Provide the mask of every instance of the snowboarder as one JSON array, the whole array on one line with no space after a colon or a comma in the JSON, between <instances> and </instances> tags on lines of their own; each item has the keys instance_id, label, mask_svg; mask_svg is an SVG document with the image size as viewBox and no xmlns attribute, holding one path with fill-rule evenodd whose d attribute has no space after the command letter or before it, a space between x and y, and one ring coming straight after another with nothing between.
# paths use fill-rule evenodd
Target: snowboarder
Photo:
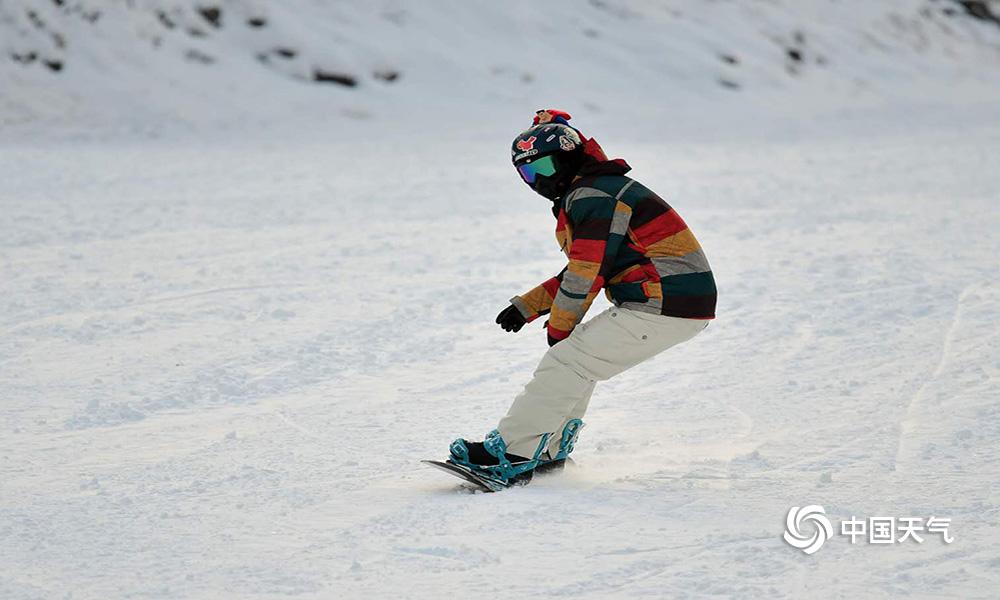
<instances>
[{"instance_id":1,"label":"snowboarder","mask_svg":"<svg viewBox=\"0 0 1000 600\"><path fill-rule=\"evenodd\" d=\"M512 145L512 161L524 182L536 192L551 201L556 223L556 237L569 262L561 272L523 295L515 296L495 320L505 331L514 332L545 314L549 348L532 377L496 428L481 443L459 439L451 444L449 462L503 486L527 482L535 471L562 466L573 449L596 382L606 380L700 333L715 316L716 286L709 264L696 238L675 210L654 193L625 174L631 169L623 159L608 160L598 143L569 125L570 114L552 109L537 111L532 127L517 136ZM595 297L603 288L613 306L585 323L580 323Z\"/></svg>"}]
</instances>

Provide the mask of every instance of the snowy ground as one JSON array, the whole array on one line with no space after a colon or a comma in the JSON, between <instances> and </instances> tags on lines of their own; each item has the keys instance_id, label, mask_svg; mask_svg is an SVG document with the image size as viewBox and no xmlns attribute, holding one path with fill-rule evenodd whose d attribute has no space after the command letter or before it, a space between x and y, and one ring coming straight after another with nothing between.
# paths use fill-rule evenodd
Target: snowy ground
<instances>
[{"instance_id":1,"label":"snowy ground","mask_svg":"<svg viewBox=\"0 0 1000 600\"><path fill-rule=\"evenodd\" d=\"M787 597L994 597L1000 581L1000 358L996 149L1000 135L995 107L963 114L847 116L805 132L772 128L773 135L695 136L652 143L594 131L610 153L631 160L635 176L674 203L706 247L720 286L719 319L695 340L599 387L571 469L499 495L471 494L417 460L442 456L451 438L481 435L493 427L546 348L544 332L533 324L514 337L492 323L507 300L561 268L546 204L522 186L507 163L508 133L462 133L463 151L454 154L448 136L382 139L347 143L342 135L168 138L14 137L0 142L0 598L410 598L467 597L502 589L505 597L659 598L709 595ZM835 523L850 516L950 516L954 541L854 546L838 535L810 557L780 539L789 506L822 503Z\"/></svg>"}]
</instances>

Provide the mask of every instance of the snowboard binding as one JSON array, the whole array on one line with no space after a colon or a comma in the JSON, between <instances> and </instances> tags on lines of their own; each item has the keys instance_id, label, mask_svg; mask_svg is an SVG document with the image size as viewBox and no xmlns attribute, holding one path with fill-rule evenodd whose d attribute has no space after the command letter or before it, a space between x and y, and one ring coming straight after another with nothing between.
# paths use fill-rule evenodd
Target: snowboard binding
<instances>
[{"instance_id":1,"label":"snowboard binding","mask_svg":"<svg viewBox=\"0 0 1000 600\"><path fill-rule=\"evenodd\" d=\"M560 441L559 449L554 460L563 460L567 459L574 449L580 431L584 426L582 419L571 419L564 427Z\"/></svg>"},{"instance_id":2,"label":"snowboard binding","mask_svg":"<svg viewBox=\"0 0 1000 600\"><path fill-rule=\"evenodd\" d=\"M533 456L528 458L507 454L507 445L498 431L494 430L487 435L480 448L473 448L472 452L464 439L458 439L451 443L449 462L469 469L477 475L504 487L527 483L530 479L533 471L539 463L539 459L552 434L544 434Z\"/></svg>"},{"instance_id":3,"label":"snowboard binding","mask_svg":"<svg viewBox=\"0 0 1000 600\"><path fill-rule=\"evenodd\" d=\"M555 458L550 458L546 449L553 433L544 433L533 455L529 458L507 454L507 445L498 430L491 431L482 443L481 448L485 453L480 452L478 447L471 453L468 443L463 439L456 439L450 446L449 463L468 469L478 476L504 487L526 484L530 481L535 470L544 471L562 468L573 449L584 423L579 419L572 419L565 425L560 437L559 447Z\"/></svg>"}]
</instances>

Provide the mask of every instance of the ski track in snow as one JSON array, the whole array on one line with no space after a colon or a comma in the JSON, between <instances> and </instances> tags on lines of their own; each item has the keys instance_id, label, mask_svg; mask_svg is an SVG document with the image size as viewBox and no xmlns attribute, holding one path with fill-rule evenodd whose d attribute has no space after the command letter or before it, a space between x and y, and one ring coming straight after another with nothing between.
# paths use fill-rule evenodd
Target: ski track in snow
<instances>
[{"instance_id":1,"label":"ski track in snow","mask_svg":"<svg viewBox=\"0 0 1000 600\"><path fill-rule=\"evenodd\" d=\"M961 323L963 303L975 286L970 286L964 288L956 301L956 305L951 322L945 333L942 341L939 361L933 371L924 381L908 403L904 415L904 419L899 426L899 447L897 451L897 461L900 454L904 454L904 443L907 437L907 423L914 420L914 414L921 406L921 402L929 386L937 382L952 356L952 348L955 331Z\"/></svg>"},{"instance_id":2,"label":"ski track in snow","mask_svg":"<svg viewBox=\"0 0 1000 600\"><path fill-rule=\"evenodd\" d=\"M720 286L719 318L697 339L597 388L572 467L503 494L471 494L417 460L442 456L453 437L482 435L494 426L547 347L538 323L510 336L492 322L508 299L557 272L562 265L546 204L525 190L505 161L506 137L485 133L450 165L477 180L450 178L433 159L447 153L447 140L428 140L418 157L389 145L293 140L191 142L167 138L142 143L33 140L4 144L0 158L4 210L0 217L0 598L177 597L424 598L481 593L485 581L511 597L636 598L723 596L812 597L836 589L838 595L988 598L1000 583L1000 461L998 221L997 121L887 133L845 117L841 126L858 134L797 141L632 142L599 136L609 153L629 159L635 176L674 203L704 244ZM838 536L809 558L780 540L788 507L821 503L835 522L853 515L951 516L955 542L854 547Z\"/></svg>"}]
</instances>

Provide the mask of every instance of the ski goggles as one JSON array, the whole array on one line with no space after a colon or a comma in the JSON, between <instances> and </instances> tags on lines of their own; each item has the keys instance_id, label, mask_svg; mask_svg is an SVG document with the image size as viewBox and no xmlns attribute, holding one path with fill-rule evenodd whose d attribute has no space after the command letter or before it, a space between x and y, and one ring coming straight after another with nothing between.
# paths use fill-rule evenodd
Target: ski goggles
<instances>
[{"instance_id":1,"label":"ski goggles","mask_svg":"<svg viewBox=\"0 0 1000 600\"><path fill-rule=\"evenodd\" d=\"M535 183L537 176L553 176L556 172L556 167L554 155L548 155L535 159L534 161L517 166L517 169L523 180L529 185Z\"/></svg>"}]
</instances>

